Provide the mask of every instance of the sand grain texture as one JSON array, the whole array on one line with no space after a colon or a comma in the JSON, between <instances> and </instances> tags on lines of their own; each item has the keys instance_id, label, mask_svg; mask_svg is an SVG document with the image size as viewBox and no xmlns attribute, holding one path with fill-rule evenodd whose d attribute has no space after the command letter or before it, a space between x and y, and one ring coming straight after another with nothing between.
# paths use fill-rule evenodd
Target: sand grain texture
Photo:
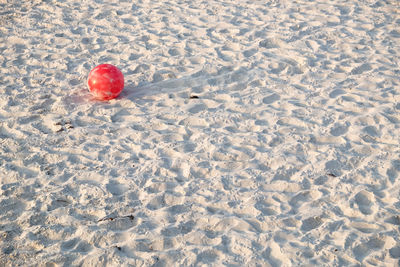
<instances>
[{"instance_id":1,"label":"sand grain texture","mask_svg":"<svg viewBox=\"0 0 400 267\"><path fill-rule=\"evenodd\" d=\"M400 7L398 1L227 1L74 1L30 1L4 0L0 5L0 266L319 266L398 266L400 258L400 181L400 115ZM87 88L86 81L89 70L101 63L115 64L124 72L126 87L118 99L105 102L94 101Z\"/></svg>"}]
</instances>

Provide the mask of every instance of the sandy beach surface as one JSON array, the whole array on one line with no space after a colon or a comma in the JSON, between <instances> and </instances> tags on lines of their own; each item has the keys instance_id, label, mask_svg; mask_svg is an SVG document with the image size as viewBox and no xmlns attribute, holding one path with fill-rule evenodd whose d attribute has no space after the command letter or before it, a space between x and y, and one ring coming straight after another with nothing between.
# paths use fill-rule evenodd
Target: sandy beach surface
<instances>
[{"instance_id":1,"label":"sandy beach surface","mask_svg":"<svg viewBox=\"0 0 400 267\"><path fill-rule=\"evenodd\" d=\"M107 0L0 0L0 266L335 266L400 266L400 2L396 0L265 0L209 0L205 1ZM125 75L125 89L116 100L96 101L87 89L87 78L91 69L102 62L118 66Z\"/></svg>"}]
</instances>

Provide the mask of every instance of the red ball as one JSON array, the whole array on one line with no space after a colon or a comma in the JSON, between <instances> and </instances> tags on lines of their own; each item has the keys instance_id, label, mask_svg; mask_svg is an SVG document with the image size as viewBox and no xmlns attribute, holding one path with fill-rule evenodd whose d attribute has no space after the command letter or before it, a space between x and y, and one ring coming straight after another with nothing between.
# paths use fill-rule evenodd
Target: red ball
<instances>
[{"instance_id":1,"label":"red ball","mask_svg":"<svg viewBox=\"0 0 400 267\"><path fill-rule=\"evenodd\" d=\"M88 81L88 85L89 89L96 98L102 100L108 100L116 98L122 91L124 87L124 77L121 71L116 67L110 64L101 64L92 69L89 74Z\"/></svg>"}]
</instances>

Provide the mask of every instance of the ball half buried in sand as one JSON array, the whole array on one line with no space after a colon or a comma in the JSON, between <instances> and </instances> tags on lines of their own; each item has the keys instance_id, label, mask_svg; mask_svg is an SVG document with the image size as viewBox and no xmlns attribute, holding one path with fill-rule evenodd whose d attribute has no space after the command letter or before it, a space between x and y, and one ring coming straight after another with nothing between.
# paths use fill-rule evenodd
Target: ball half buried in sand
<instances>
[{"instance_id":1,"label":"ball half buried in sand","mask_svg":"<svg viewBox=\"0 0 400 267\"><path fill-rule=\"evenodd\" d=\"M108 100L116 98L122 91L124 87L124 77L121 71L116 67L110 64L101 64L92 69L89 74L88 81L88 85L89 89L95 97L100 100Z\"/></svg>"}]
</instances>

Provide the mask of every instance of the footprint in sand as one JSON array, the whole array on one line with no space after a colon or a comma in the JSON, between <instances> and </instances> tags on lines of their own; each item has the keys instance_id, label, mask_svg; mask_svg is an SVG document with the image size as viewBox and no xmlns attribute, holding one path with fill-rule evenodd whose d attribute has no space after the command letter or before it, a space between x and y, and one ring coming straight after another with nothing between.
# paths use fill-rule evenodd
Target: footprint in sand
<instances>
[{"instance_id":1,"label":"footprint in sand","mask_svg":"<svg viewBox=\"0 0 400 267\"><path fill-rule=\"evenodd\" d=\"M345 124L339 123L335 123L333 127L330 129L330 133L334 136L340 136L346 134L350 125L347 121Z\"/></svg>"},{"instance_id":2,"label":"footprint in sand","mask_svg":"<svg viewBox=\"0 0 400 267\"><path fill-rule=\"evenodd\" d=\"M137 225L138 221L133 215L122 216L114 215L110 215L104 218L103 218L98 221L99 225L100 226L109 230L116 231L124 231L129 229Z\"/></svg>"},{"instance_id":3,"label":"footprint in sand","mask_svg":"<svg viewBox=\"0 0 400 267\"><path fill-rule=\"evenodd\" d=\"M189 221L187 222L183 222L178 225L180 226L175 226L164 229L160 232L165 236L170 237L174 237L180 235L184 235L190 233L193 229L196 224L197 223L193 221Z\"/></svg>"},{"instance_id":4,"label":"footprint in sand","mask_svg":"<svg viewBox=\"0 0 400 267\"><path fill-rule=\"evenodd\" d=\"M304 220L303 221L301 226L301 230L307 232L319 227L320 226L322 225L323 221L320 217L316 216L317 217L311 217Z\"/></svg>"},{"instance_id":5,"label":"footprint in sand","mask_svg":"<svg viewBox=\"0 0 400 267\"><path fill-rule=\"evenodd\" d=\"M333 90L329 95L330 98L335 98L341 95L347 94L346 93L344 90L340 89L335 89L337 90Z\"/></svg>"},{"instance_id":6,"label":"footprint in sand","mask_svg":"<svg viewBox=\"0 0 400 267\"><path fill-rule=\"evenodd\" d=\"M362 192L357 193L354 198L355 203L357 204L359 209L363 214L368 215L372 214L373 213L374 197L370 192L364 191L360 191Z\"/></svg>"},{"instance_id":7,"label":"footprint in sand","mask_svg":"<svg viewBox=\"0 0 400 267\"><path fill-rule=\"evenodd\" d=\"M85 253L89 252L92 248L92 246L88 243L85 241L83 241L78 238L73 238L73 239L66 241L61 244L61 250L64 251L64 252L73 250L74 252Z\"/></svg>"},{"instance_id":8,"label":"footprint in sand","mask_svg":"<svg viewBox=\"0 0 400 267\"><path fill-rule=\"evenodd\" d=\"M326 162L325 167L327 174L331 175L329 176L333 176L337 177L342 175L342 165L340 161L336 160L331 160Z\"/></svg>"},{"instance_id":9,"label":"footprint in sand","mask_svg":"<svg viewBox=\"0 0 400 267\"><path fill-rule=\"evenodd\" d=\"M389 253L392 258L400 258L400 245L398 245L394 247L389 250Z\"/></svg>"},{"instance_id":10,"label":"footprint in sand","mask_svg":"<svg viewBox=\"0 0 400 267\"><path fill-rule=\"evenodd\" d=\"M15 198L9 198L2 200L0 203L0 218L6 218L9 220L14 220L18 218L25 209L26 204L25 206L24 202Z\"/></svg>"},{"instance_id":11,"label":"footprint in sand","mask_svg":"<svg viewBox=\"0 0 400 267\"><path fill-rule=\"evenodd\" d=\"M370 64L366 63L361 65L357 67L356 66L353 70L352 68L351 74L356 74L354 75L361 74L367 71L372 70L372 68Z\"/></svg>"},{"instance_id":12,"label":"footprint in sand","mask_svg":"<svg viewBox=\"0 0 400 267\"><path fill-rule=\"evenodd\" d=\"M372 237L366 242L364 242L358 245L353 248L353 252L356 258L360 261L361 261L366 257L372 253L373 251L377 251L381 249L385 246L385 238L376 237Z\"/></svg>"},{"instance_id":13,"label":"footprint in sand","mask_svg":"<svg viewBox=\"0 0 400 267\"><path fill-rule=\"evenodd\" d=\"M92 250L92 244L91 246L88 242L84 241L80 241L76 247L74 251L77 252L82 253L86 253Z\"/></svg>"},{"instance_id":14,"label":"footprint in sand","mask_svg":"<svg viewBox=\"0 0 400 267\"><path fill-rule=\"evenodd\" d=\"M106 185L106 189L114 196L118 196L123 194L129 189L126 186L117 182L110 182L110 183Z\"/></svg>"},{"instance_id":15,"label":"footprint in sand","mask_svg":"<svg viewBox=\"0 0 400 267\"><path fill-rule=\"evenodd\" d=\"M61 246L61 250L64 251L72 250L76 245L79 241L79 239L78 238L74 238L72 239L71 239L62 243Z\"/></svg>"},{"instance_id":16,"label":"footprint in sand","mask_svg":"<svg viewBox=\"0 0 400 267\"><path fill-rule=\"evenodd\" d=\"M280 96L278 94L274 93L264 98L263 101L264 104L272 104L277 101L280 100Z\"/></svg>"}]
</instances>

